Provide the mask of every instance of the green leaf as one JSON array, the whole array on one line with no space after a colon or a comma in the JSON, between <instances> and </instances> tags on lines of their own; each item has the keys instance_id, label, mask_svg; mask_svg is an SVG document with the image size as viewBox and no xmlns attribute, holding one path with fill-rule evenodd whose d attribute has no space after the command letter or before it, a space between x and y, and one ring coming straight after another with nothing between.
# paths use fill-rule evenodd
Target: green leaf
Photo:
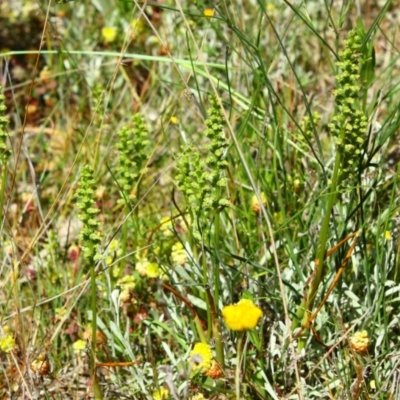
<instances>
[{"instance_id":1,"label":"green leaf","mask_svg":"<svg viewBox=\"0 0 400 400\"><path fill-rule=\"evenodd\" d=\"M361 49L362 54L361 59L361 64L360 75L361 81L366 90L368 88L372 85L375 77L375 67L376 65L375 52L373 44L373 38L370 38L364 45ZM366 35L363 22L361 18L358 18L357 25L357 34L364 40Z\"/></svg>"},{"instance_id":2,"label":"green leaf","mask_svg":"<svg viewBox=\"0 0 400 400\"><path fill-rule=\"evenodd\" d=\"M375 69L376 63L374 45L370 42L365 45L363 49L362 64L360 74L361 81L365 88L369 88L372 84L374 80L375 76Z\"/></svg>"}]
</instances>

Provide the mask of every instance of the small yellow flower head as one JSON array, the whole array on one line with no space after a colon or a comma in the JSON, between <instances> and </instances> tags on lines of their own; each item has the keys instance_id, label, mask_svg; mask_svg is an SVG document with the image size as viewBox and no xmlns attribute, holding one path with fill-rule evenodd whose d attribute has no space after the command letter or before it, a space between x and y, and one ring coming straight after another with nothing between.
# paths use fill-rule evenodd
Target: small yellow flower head
<instances>
[{"instance_id":1,"label":"small yellow flower head","mask_svg":"<svg viewBox=\"0 0 400 400\"><path fill-rule=\"evenodd\" d=\"M113 27L103 27L101 33L103 38L106 43L109 43L114 42L117 36L117 28Z\"/></svg>"},{"instance_id":2,"label":"small yellow flower head","mask_svg":"<svg viewBox=\"0 0 400 400\"><path fill-rule=\"evenodd\" d=\"M160 388L160 389L156 391L152 394L153 400L167 400L169 397L169 393L168 389L162 388Z\"/></svg>"},{"instance_id":3,"label":"small yellow flower head","mask_svg":"<svg viewBox=\"0 0 400 400\"><path fill-rule=\"evenodd\" d=\"M39 76L41 80L45 81L43 82L48 82L50 80L52 73L48 68L46 65L41 71Z\"/></svg>"},{"instance_id":4,"label":"small yellow flower head","mask_svg":"<svg viewBox=\"0 0 400 400\"><path fill-rule=\"evenodd\" d=\"M141 276L151 278L160 278L165 280L169 279L167 277L157 263L153 263L149 262L147 258L144 258L139 260L136 264L136 269Z\"/></svg>"},{"instance_id":5,"label":"small yellow flower head","mask_svg":"<svg viewBox=\"0 0 400 400\"><path fill-rule=\"evenodd\" d=\"M0 350L4 352L8 353L14 350L15 348L15 341L14 337L8 334L6 334L0 338Z\"/></svg>"},{"instance_id":6,"label":"small yellow flower head","mask_svg":"<svg viewBox=\"0 0 400 400\"><path fill-rule=\"evenodd\" d=\"M139 19L133 19L130 24L131 28L138 33L143 32L145 26L143 20Z\"/></svg>"},{"instance_id":7,"label":"small yellow flower head","mask_svg":"<svg viewBox=\"0 0 400 400\"><path fill-rule=\"evenodd\" d=\"M37 356L35 360L33 360L30 366L31 370L35 373L36 373L40 376L44 376L49 374L50 370L50 363L46 353L42 353Z\"/></svg>"},{"instance_id":8,"label":"small yellow flower head","mask_svg":"<svg viewBox=\"0 0 400 400\"><path fill-rule=\"evenodd\" d=\"M172 124L177 125L178 123L178 118L175 116L171 116L170 121Z\"/></svg>"},{"instance_id":9,"label":"small yellow flower head","mask_svg":"<svg viewBox=\"0 0 400 400\"><path fill-rule=\"evenodd\" d=\"M210 369L206 372L206 376L207 376L213 379L217 379L221 377L223 374L223 372L220 366L216 360L213 360Z\"/></svg>"},{"instance_id":10,"label":"small yellow flower head","mask_svg":"<svg viewBox=\"0 0 400 400\"><path fill-rule=\"evenodd\" d=\"M119 297L119 299L121 306L126 303L130 302L132 299L132 293L136 286L136 281L133 275L127 275L117 281L117 285L119 285L121 290Z\"/></svg>"},{"instance_id":11,"label":"small yellow flower head","mask_svg":"<svg viewBox=\"0 0 400 400\"><path fill-rule=\"evenodd\" d=\"M252 302L254 301L247 299L242 299L235 305L229 305L223 308L222 313L223 318L225 323L229 329L237 331L250 330L255 328L257 324L263 313L261 309Z\"/></svg>"},{"instance_id":12,"label":"small yellow flower head","mask_svg":"<svg viewBox=\"0 0 400 400\"><path fill-rule=\"evenodd\" d=\"M137 272L138 272L140 276L147 276L147 270L148 266L150 263L147 258L142 258L144 259L141 259L136 262L136 266L135 268Z\"/></svg>"},{"instance_id":13,"label":"small yellow flower head","mask_svg":"<svg viewBox=\"0 0 400 400\"><path fill-rule=\"evenodd\" d=\"M164 236L168 237L173 236L172 222L170 217L166 216L165 216L161 218L160 223L160 230L163 232Z\"/></svg>"},{"instance_id":14,"label":"small yellow flower head","mask_svg":"<svg viewBox=\"0 0 400 400\"><path fill-rule=\"evenodd\" d=\"M188 258L187 254L181 242L177 242L172 246L171 257L174 263L175 264L180 265L184 265L186 262Z\"/></svg>"},{"instance_id":15,"label":"small yellow flower head","mask_svg":"<svg viewBox=\"0 0 400 400\"><path fill-rule=\"evenodd\" d=\"M251 208L254 212L258 213L260 210L261 209L260 204L256 195L253 195L251 199ZM267 204L267 200L266 196L264 192L263 191L260 195L262 202L262 204L265 206Z\"/></svg>"},{"instance_id":16,"label":"small yellow flower head","mask_svg":"<svg viewBox=\"0 0 400 400\"><path fill-rule=\"evenodd\" d=\"M392 240L392 236L390 231L388 230L386 231L385 232L385 238L387 241L391 241Z\"/></svg>"},{"instance_id":17,"label":"small yellow flower head","mask_svg":"<svg viewBox=\"0 0 400 400\"><path fill-rule=\"evenodd\" d=\"M213 17L214 15L214 9L210 8L206 8L205 10L204 8L203 15L206 17Z\"/></svg>"},{"instance_id":18,"label":"small yellow flower head","mask_svg":"<svg viewBox=\"0 0 400 400\"><path fill-rule=\"evenodd\" d=\"M61 307L62 308L55 308L55 318L57 321L61 321L67 313L67 310L65 308Z\"/></svg>"},{"instance_id":19,"label":"small yellow flower head","mask_svg":"<svg viewBox=\"0 0 400 400\"><path fill-rule=\"evenodd\" d=\"M353 349L354 350L358 353L363 353L367 351L368 350L370 339L369 341L368 332L365 330L361 331L357 331L350 339L350 344Z\"/></svg>"},{"instance_id":20,"label":"small yellow flower head","mask_svg":"<svg viewBox=\"0 0 400 400\"><path fill-rule=\"evenodd\" d=\"M375 380L371 380L370 383L370 387L372 390L376 390L376 382Z\"/></svg>"},{"instance_id":21,"label":"small yellow flower head","mask_svg":"<svg viewBox=\"0 0 400 400\"><path fill-rule=\"evenodd\" d=\"M134 289L136 285L135 279L133 275L127 275L117 281L117 286L118 284L121 288L121 290L130 289Z\"/></svg>"},{"instance_id":22,"label":"small yellow flower head","mask_svg":"<svg viewBox=\"0 0 400 400\"><path fill-rule=\"evenodd\" d=\"M169 237L173 236L176 230L176 232L181 234L187 232L187 227L182 218L180 217L176 218L172 218L168 216L165 216L161 218L160 223L160 229L164 236ZM190 217L186 215L186 220L190 225Z\"/></svg>"},{"instance_id":23,"label":"small yellow flower head","mask_svg":"<svg viewBox=\"0 0 400 400\"><path fill-rule=\"evenodd\" d=\"M206 400L206 399L202 393L197 393L199 394L196 394L190 397L190 400Z\"/></svg>"},{"instance_id":24,"label":"small yellow flower head","mask_svg":"<svg viewBox=\"0 0 400 400\"><path fill-rule=\"evenodd\" d=\"M160 277L164 274L157 263L149 263L147 267L147 277L151 278L155 278Z\"/></svg>"},{"instance_id":25,"label":"small yellow flower head","mask_svg":"<svg viewBox=\"0 0 400 400\"><path fill-rule=\"evenodd\" d=\"M273 212L273 217L275 222L277 225L281 225L283 222L283 217L282 212L275 212L274 214Z\"/></svg>"},{"instance_id":26,"label":"small yellow flower head","mask_svg":"<svg viewBox=\"0 0 400 400\"><path fill-rule=\"evenodd\" d=\"M122 249L121 249L119 241L117 239L113 239L108 247L107 252L106 263L107 265L111 265L114 261L114 260L122 255Z\"/></svg>"},{"instance_id":27,"label":"small yellow flower head","mask_svg":"<svg viewBox=\"0 0 400 400\"><path fill-rule=\"evenodd\" d=\"M79 354L81 354L85 352L86 346L87 345L86 341L80 339L76 341L75 341L72 346L74 353Z\"/></svg>"},{"instance_id":28,"label":"small yellow flower head","mask_svg":"<svg viewBox=\"0 0 400 400\"><path fill-rule=\"evenodd\" d=\"M195 369L203 373L207 373L207 371L211 368L212 364L212 352L211 348L208 344L202 343L196 343L193 349L190 353L190 361L195 365Z\"/></svg>"}]
</instances>

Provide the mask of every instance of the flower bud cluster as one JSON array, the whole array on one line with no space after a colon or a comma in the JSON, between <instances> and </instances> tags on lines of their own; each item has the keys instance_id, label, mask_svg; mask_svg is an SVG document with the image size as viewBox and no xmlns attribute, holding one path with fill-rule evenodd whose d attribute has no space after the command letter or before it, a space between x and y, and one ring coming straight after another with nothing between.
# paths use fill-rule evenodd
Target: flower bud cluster
<instances>
[{"instance_id":1,"label":"flower bud cluster","mask_svg":"<svg viewBox=\"0 0 400 400\"><path fill-rule=\"evenodd\" d=\"M76 192L75 196L77 199L77 207L81 212L78 217L84 224L79 236L82 242L82 249L86 258L95 258L99 254L98 249L101 241L101 237L98 230L99 230L100 222L95 218L100 210L96 207L94 198L95 188L95 181L93 178L93 169L87 165L82 168L79 184L79 187Z\"/></svg>"},{"instance_id":2,"label":"flower bud cluster","mask_svg":"<svg viewBox=\"0 0 400 400\"><path fill-rule=\"evenodd\" d=\"M222 194L223 189L226 185L225 170L227 163L225 159L228 144L225 137L223 115L221 111L217 99L211 98L211 106L208 111L209 117L206 121L207 130L204 132L209 139L209 144L204 148L210 153L203 162L198 151L194 150L192 145L183 150L177 165L178 172L176 177L179 187L185 196L191 211L196 217L201 210L202 218L205 226L208 222L208 217L212 211L219 211L228 206L229 202ZM194 218L202 225L201 220Z\"/></svg>"},{"instance_id":3,"label":"flower bud cluster","mask_svg":"<svg viewBox=\"0 0 400 400\"><path fill-rule=\"evenodd\" d=\"M361 89L359 84L360 78L360 63L362 38L355 29L349 33L349 39L344 41L345 49L340 54L340 61L336 64L342 71L336 76L337 88L334 92L335 100L337 107L337 112L328 125L330 132L335 136L339 151L342 153L342 179L347 176L351 177L356 169L360 159L368 123L367 118L360 108L359 101L359 96Z\"/></svg>"},{"instance_id":4,"label":"flower bud cluster","mask_svg":"<svg viewBox=\"0 0 400 400\"><path fill-rule=\"evenodd\" d=\"M143 119L140 114L135 114L132 119L133 128L129 128L125 126L118 132L119 140L117 144L117 148L119 151L119 164L117 168L117 176L118 182L121 188L129 197L133 198L134 196L133 192L138 176L146 172L144 166L148 156L147 149L147 145L149 144L147 128Z\"/></svg>"}]
</instances>

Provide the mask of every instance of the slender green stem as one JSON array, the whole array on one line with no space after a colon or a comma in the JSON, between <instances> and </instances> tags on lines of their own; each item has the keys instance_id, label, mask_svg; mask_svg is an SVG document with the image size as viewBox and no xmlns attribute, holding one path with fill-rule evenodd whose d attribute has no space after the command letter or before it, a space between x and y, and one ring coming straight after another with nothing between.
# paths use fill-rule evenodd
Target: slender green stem
<instances>
[{"instance_id":1,"label":"slender green stem","mask_svg":"<svg viewBox=\"0 0 400 400\"><path fill-rule=\"evenodd\" d=\"M199 338L201 342L207 344L208 342L202 326L200 318L199 318L197 314L194 318L194 321Z\"/></svg>"},{"instance_id":2,"label":"slender green stem","mask_svg":"<svg viewBox=\"0 0 400 400\"><path fill-rule=\"evenodd\" d=\"M128 227L127 220L126 220L122 227L122 240L121 244L122 254L127 254L127 245ZM120 271L123 271L126 263L126 261L125 257L123 257L120 262ZM126 214L130 213L129 212L129 210L127 207L126 209Z\"/></svg>"},{"instance_id":3,"label":"slender green stem","mask_svg":"<svg viewBox=\"0 0 400 400\"><path fill-rule=\"evenodd\" d=\"M238 331L237 350L237 359L236 363L235 380L235 384L236 400L240 400L240 387L241 379L240 381L241 364L242 352L243 344L243 340L245 332L246 331L240 331L239 333Z\"/></svg>"},{"instance_id":4,"label":"slender green stem","mask_svg":"<svg viewBox=\"0 0 400 400\"><path fill-rule=\"evenodd\" d=\"M91 300L92 322L92 331L91 354L90 363L91 375L94 376L95 372L96 348L97 318L96 292L96 278L94 265L94 261L92 259L93 265L90 266L91 288Z\"/></svg>"},{"instance_id":5,"label":"slender green stem","mask_svg":"<svg viewBox=\"0 0 400 400\"><path fill-rule=\"evenodd\" d=\"M90 266L91 288L90 292L91 294L91 300L92 322L92 339L91 343L90 364L90 372L92 379L93 395L94 393L95 400L102 400L103 398L101 389L99 383L97 379L96 370L96 364L97 326L97 297L96 282L95 261L93 255L90 259Z\"/></svg>"},{"instance_id":6,"label":"slender green stem","mask_svg":"<svg viewBox=\"0 0 400 400\"><path fill-rule=\"evenodd\" d=\"M219 213L216 213L215 220L214 230L215 250L217 254L217 264L214 268L214 305L212 326L213 332L213 336L215 341L216 355L217 360L223 368L224 364L224 351L223 344L220 331L220 325L218 320L218 316L217 312L219 303L220 287L220 282L219 259L220 261L219 252L219 236L220 218Z\"/></svg>"},{"instance_id":7,"label":"slender green stem","mask_svg":"<svg viewBox=\"0 0 400 400\"><path fill-rule=\"evenodd\" d=\"M218 318L217 308L215 303L215 299L213 297L209 288L206 288L206 290L209 306L210 304L211 326L212 332L215 342L216 354L216 358L220 365L224 367L224 350L221 336L220 331L220 326Z\"/></svg>"},{"instance_id":8,"label":"slender green stem","mask_svg":"<svg viewBox=\"0 0 400 400\"><path fill-rule=\"evenodd\" d=\"M6 188L7 176L7 168L5 160L1 160L0 164L2 167L1 179L0 198L0 223L1 223L3 215L3 209L5 193Z\"/></svg>"}]
</instances>

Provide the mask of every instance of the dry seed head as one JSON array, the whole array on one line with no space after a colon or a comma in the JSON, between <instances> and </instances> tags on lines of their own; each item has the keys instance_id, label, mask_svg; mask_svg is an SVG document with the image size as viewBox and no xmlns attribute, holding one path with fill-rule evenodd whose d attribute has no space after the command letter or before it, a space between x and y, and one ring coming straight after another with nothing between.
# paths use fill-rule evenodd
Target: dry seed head
<instances>
[{"instance_id":1,"label":"dry seed head","mask_svg":"<svg viewBox=\"0 0 400 400\"><path fill-rule=\"evenodd\" d=\"M36 358L30 365L31 370L35 373L36 373L40 376L44 376L50 374L50 363L48 357L46 353L40 353Z\"/></svg>"}]
</instances>

